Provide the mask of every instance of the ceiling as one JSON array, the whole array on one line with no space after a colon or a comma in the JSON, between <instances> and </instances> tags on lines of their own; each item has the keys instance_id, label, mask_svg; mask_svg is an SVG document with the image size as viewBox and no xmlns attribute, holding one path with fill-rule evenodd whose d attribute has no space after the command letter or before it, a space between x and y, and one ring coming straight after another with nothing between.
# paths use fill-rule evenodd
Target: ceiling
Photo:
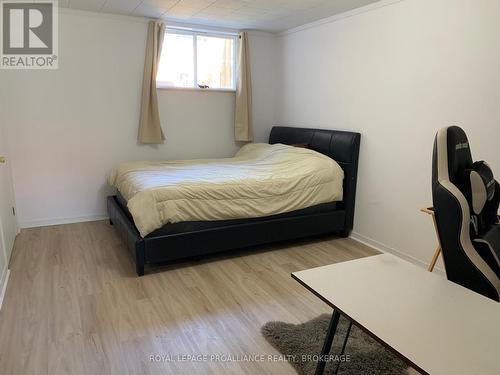
<instances>
[{"instance_id":1,"label":"ceiling","mask_svg":"<svg viewBox=\"0 0 500 375\"><path fill-rule=\"evenodd\" d=\"M61 7L107 13L156 18L160 18L171 21L239 29L253 29L276 32L285 30L369 4L379 0L58 0Z\"/></svg>"}]
</instances>

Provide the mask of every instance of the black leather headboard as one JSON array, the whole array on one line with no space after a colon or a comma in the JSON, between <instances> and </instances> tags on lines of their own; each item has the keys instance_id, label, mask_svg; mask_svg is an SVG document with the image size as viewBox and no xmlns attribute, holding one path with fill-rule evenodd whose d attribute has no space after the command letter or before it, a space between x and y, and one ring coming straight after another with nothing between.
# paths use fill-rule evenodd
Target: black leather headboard
<instances>
[{"instance_id":1,"label":"black leather headboard","mask_svg":"<svg viewBox=\"0 0 500 375\"><path fill-rule=\"evenodd\" d=\"M344 171L344 188L343 192L344 198L342 205L346 212L346 228L352 229L353 225L356 191L358 165L361 134L352 132L322 129L314 129L276 126L272 128L269 140L270 144L282 143L283 144L306 144L313 150L328 156L333 159L341 166Z\"/></svg>"}]
</instances>

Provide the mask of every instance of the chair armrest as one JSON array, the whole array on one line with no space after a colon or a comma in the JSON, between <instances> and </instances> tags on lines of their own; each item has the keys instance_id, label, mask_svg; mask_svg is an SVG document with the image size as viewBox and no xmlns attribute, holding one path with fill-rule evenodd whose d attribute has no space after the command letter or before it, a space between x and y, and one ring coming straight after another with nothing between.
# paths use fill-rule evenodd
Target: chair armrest
<instances>
[{"instance_id":1,"label":"chair armrest","mask_svg":"<svg viewBox=\"0 0 500 375\"><path fill-rule=\"evenodd\" d=\"M426 213L432 215L434 214L434 208L432 207L424 207L426 208L421 208L420 211L424 213ZM500 215L499 216L500 218Z\"/></svg>"}]
</instances>

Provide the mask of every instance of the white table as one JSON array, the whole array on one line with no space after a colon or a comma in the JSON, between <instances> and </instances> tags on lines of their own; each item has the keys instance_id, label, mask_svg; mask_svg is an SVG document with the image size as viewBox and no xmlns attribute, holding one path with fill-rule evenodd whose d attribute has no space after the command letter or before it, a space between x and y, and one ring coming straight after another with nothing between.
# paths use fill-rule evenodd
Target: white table
<instances>
[{"instance_id":1,"label":"white table","mask_svg":"<svg viewBox=\"0 0 500 375\"><path fill-rule=\"evenodd\" d=\"M500 375L500 304L407 262L389 254L384 254L347 262L330 265L293 273L291 276L334 309L322 354L329 354L338 319L341 314L401 357L420 372L435 375L475 375ZM317 373L323 373L325 362L319 361Z\"/></svg>"}]
</instances>

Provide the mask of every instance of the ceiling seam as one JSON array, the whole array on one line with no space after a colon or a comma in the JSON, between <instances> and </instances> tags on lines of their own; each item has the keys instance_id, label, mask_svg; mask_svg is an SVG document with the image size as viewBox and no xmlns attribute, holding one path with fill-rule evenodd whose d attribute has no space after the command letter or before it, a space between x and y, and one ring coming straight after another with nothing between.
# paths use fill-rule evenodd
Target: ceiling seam
<instances>
[{"instance_id":1,"label":"ceiling seam","mask_svg":"<svg viewBox=\"0 0 500 375\"><path fill-rule=\"evenodd\" d=\"M131 11L127 14L129 15L132 15L144 2L146 0L141 0L137 6Z\"/></svg>"},{"instance_id":2,"label":"ceiling seam","mask_svg":"<svg viewBox=\"0 0 500 375\"><path fill-rule=\"evenodd\" d=\"M161 14L160 15L158 18L161 18L165 16L165 14L169 12L170 10L181 2L181 0L178 0L173 4L166 10Z\"/></svg>"}]
</instances>

